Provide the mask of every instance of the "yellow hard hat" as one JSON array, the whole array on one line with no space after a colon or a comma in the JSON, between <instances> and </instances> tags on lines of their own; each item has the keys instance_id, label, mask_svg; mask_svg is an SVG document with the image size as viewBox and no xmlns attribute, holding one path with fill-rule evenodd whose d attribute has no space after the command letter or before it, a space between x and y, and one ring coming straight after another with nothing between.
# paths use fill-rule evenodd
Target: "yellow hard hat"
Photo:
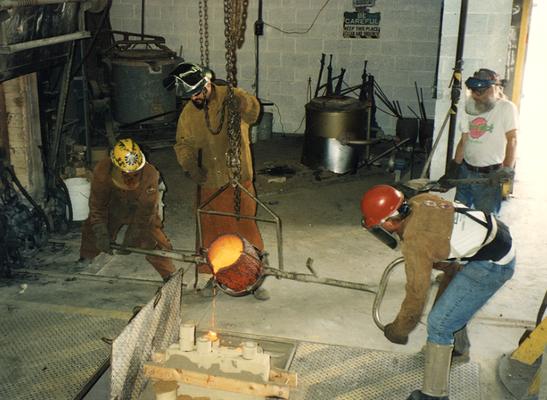
<instances>
[{"instance_id":1,"label":"yellow hard hat","mask_svg":"<svg viewBox=\"0 0 547 400\"><path fill-rule=\"evenodd\" d=\"M114 165L124 172L129 173L138 171L144 167L146 161L144 155L137 144L133 140L128 138L119 140L111 151L111 160Z\"/></svg>"}]
</instances>

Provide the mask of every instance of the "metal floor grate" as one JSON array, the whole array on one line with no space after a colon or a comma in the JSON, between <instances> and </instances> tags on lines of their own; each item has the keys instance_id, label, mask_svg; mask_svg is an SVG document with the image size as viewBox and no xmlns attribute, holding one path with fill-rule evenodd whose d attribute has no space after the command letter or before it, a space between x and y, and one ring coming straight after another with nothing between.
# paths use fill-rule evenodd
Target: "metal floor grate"
<instances>
[{"instance_id":1,"label":"metal floor grate","mask_svg":"<svg viewBox=\"0 0 547 400\"><path fill-rule=\"evenodd\" d=\"M0 399L20 400L73 399L101 365L110 356L110 346L102 341L101 337L113 338L126 326L127 320L109 318L105 316L94 316L71 313L49 311L42 308L38 310L24 307L7 309L2 312L0 327Z\"/></svg>"},{"instance_id":2,"label":"metal floor grate","mask_svg":"<svg viewBox=\"0 0 547 400\"><path fill-rule=\"evenodd\" d=\"M406 399L413 390L421 388L424 359L423 354L403 354L349 347L306 343L299 343L290 370L298 373L298 389L290 397L295 400L393 400ZM451 371L450 400L480 400L479 371L478 364L470 362L453 365Z\"/></svg>"}]
</instances>

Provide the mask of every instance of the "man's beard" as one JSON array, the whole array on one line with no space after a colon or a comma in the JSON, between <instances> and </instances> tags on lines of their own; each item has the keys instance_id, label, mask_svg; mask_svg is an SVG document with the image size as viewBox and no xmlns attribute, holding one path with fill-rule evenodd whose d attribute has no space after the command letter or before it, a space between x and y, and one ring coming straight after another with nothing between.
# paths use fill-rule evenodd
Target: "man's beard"
<instances>
[{"instance_id":1,"label":"man's beard","mask_svg":"<svg viewBox=\"0 0 547 400\"><path fill-rule=\"evenodd\" d=\"M479 115L487 112L491 110L495 107L498 98L493 96L488 98L481 102L477 101L474 99L466 98L465 105L465 109L467 114L474 115Z\"/></svg>"},{"instance_id":2,"label":"man's beard","mask_svg":"<svg viewBox=\"0 0 547 400\"><path fill-rule=\"evenodd\" d=\"M475 107L479 113L484 113L494 108L496 101L494 97L486 99L484 102L476 102L475 100Z\"/></svg>"},{"instance_id":3,"label":"man's beard","mask_svg":"<svg viewBox=\"0 0 547 400\"><path fill-rule=\"evenodd\" d=\"M193 99L191 100L193 104L197 109L202 110L204 108L205 104L205 100L197 99Z\"/></svg>"}]
</instances>

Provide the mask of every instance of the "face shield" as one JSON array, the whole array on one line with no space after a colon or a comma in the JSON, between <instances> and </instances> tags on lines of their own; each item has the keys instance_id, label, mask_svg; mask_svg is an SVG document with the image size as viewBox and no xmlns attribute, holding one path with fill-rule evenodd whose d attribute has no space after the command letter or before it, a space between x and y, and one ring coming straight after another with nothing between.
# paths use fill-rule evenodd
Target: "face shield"
<instances>
[{"instance_id":1,"label":"face shield","mask_svg":"<svg viewBox=\"0 0 547 400\"><path fill-rule=\"evenodd\" d=\"M397 250L399 246L400 242L399 236L395 233L390 232L384 229L381 225L382 224L367 228L364 219L362 219L361 223L364 228L379 240L393 250Z\"/></svg>"},{"instance_id":2,"label":"face shield","mask_svg":"<svg viewBox=\"0 0 547 400\"><path fill-rule=\"evenodd\" d=\"M196 83L194 84L189 84L179 77L175 75L175 91L177 96L183 99L189 99L193 96L202 92L207 82L207 78L205 77Z\"/></svg>"}]
</instances>

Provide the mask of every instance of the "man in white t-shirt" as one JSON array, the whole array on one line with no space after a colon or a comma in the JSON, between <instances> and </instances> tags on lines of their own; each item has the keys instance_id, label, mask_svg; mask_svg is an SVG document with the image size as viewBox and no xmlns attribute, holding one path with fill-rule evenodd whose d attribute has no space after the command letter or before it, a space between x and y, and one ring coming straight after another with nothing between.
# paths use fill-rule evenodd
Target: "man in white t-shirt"
<instances>
[{"instance_id":1,"label":"man in white t-shirt","mask_svg":"<svg viewBox=\"0 0 547 400\"><path fill-rule=\"evenodd\" d=\"M504 96L502 87L499 77L494 71L484 68L475 72L473 76L467 79L465 83L470 92L465 105L465 110L460 123L461 136L451 168L458 170L457 177L462 179L471 178L491 178L492 184L461 184L457 186L456 200L470 207L489 213L499 213L502 199L501 182L511 179L514 175L514 169L517 140L517 132L519 128L518 111L515 105Z\"/></svg>"}]
</instances>

